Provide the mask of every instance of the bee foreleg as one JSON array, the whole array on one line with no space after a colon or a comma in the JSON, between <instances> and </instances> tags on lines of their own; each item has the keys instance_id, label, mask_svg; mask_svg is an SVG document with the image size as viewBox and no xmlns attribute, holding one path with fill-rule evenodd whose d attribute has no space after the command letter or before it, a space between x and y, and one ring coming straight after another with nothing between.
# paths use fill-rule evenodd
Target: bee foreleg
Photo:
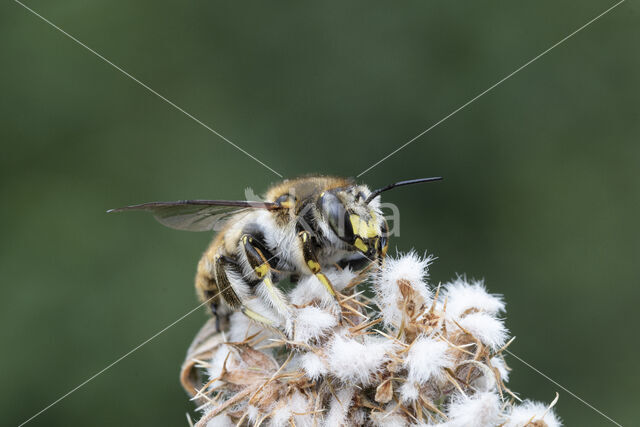
<instances>
[{"instance_id":1,"label":"bee foreleg","mask_svg":"<svg viewBox=\"0 0 640 427\"><path fill-rule=\"evenodd\" d=\"M302 251L305 264L314 275L322 284L333 298L338 308L338 313L341 313L341 305L337 294L332 284L325 274L321 272L321 266L317 259L310 233L307 231L300 231L298 234L302 247Z\"/></svg>"}]
</instances>

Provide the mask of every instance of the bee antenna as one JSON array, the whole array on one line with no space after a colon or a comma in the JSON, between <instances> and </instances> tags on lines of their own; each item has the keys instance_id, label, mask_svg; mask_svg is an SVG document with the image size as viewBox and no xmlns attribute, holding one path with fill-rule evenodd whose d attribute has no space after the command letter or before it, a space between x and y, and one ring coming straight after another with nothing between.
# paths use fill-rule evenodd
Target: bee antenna
<instances>
[{"instance_id":1,"label":"bee antenna","mask_svg":"<svg viewBox=\"0 0 640 427\"><path fill-rule=\"evenodd\" d=\"M438 181L444 179L441 177L430 177L428 178L422 178L410 180L402 181L390 184L386 186L372 191L368 198L365 200L365 204L369 204L372 200L383 192L399 187L407 185L429 182Z\"/></svg>"}]
</instances>

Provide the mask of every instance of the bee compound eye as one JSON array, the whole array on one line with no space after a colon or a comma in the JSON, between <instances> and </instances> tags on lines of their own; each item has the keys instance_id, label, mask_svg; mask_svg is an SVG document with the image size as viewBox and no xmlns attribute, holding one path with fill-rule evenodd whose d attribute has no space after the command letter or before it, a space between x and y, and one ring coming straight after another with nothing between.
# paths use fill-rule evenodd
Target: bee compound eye
<instances>
[{"instance_id":1,"label":"bee compound eye","mask_svg":"<svg viewBox=\"0 0 640 427\"><path fill-rule=\"evenodd\" d=\"M296 201L296 197L290 194L284 194L280 196L274 201L274 202L281 206L285 208L292 208Z\"/></svg>"},{"instance_id":2,"label":"bee compound eye","mask_svg":"<svg viewBox=\"0 0 640 427\"><path fill-rule=\"evenodd\" d=\"M335 194L327 192L323 194L319 201L319 207L324 218L328 221L331 228L338 237L343 240L348 242L352 242L354 238L353 229L349 219L349 214L342 203Z\"/></svg>"}]
</instances>

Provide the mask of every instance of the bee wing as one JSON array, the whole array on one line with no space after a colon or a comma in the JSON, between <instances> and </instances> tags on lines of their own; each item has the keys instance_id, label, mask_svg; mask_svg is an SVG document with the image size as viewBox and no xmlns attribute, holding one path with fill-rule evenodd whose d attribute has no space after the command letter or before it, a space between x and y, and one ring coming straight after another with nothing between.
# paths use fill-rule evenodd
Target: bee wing
<instances>
[{"instance_id":1,"label":"bee wing","mask_svg":"<svg viewBox=\"0 0 640 427\"><path fill-rule=\"evenodd\" d=\"M107 211L108 213L139 210L151 212L160 223L168 227L181 230L194 231L220 230L225 221L234 214L252 209L263 209L272 210L280 208L278 204L269 202L215 200L183 200L168 202L153 202L128 206Z\"/></svg>"}]
</instances>

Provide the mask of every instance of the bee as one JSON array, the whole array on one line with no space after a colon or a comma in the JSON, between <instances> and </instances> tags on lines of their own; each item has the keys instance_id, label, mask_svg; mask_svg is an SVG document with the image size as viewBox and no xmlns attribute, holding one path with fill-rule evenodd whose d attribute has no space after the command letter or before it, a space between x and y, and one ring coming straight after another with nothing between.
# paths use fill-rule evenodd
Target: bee
<instances>
[{"instance_id":1,"label":"bee","mask_svg":"<svg viewBox=\"0 0 640 427\"><path fill-rule=\"evenodd\" d=\"M380 208L380 193L404 185L440 180L441 176L398 182L372 191L365 185L358 185L352 179L329 176L309 176L284 181L273 186L267 192L264 201L190 200L145 203L112 210L107 212L139 210L151 212L160 223L171 228L193 231L219 230L198 263L195 285L199 300L209 305L219 331L232 312L240 311L253 320L273 328L278 328L290 336L294 312L278 283L286 279L293 282L302 275L314 275L332 298L340 314L338 295L324 271L336 265L360 269L373 262L382 262L388 247L388 227Z\"/></svg>"}]
</instances>

